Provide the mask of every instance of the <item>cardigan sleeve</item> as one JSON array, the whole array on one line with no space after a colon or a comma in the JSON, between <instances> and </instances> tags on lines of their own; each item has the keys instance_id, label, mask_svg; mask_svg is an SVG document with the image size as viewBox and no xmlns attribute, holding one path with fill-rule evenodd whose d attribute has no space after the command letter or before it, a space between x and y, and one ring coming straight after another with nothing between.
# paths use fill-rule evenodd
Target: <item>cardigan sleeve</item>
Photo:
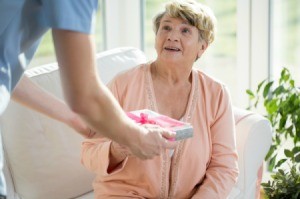
<instances>
[{"instance_id":1,"label":"cardigan sleeve","mask_svg":"<svg viewBox=\"0 0 300 199\"><path fill-rule=\"evenodd\" d=\"M81 162L83 165L85 167L90 171L100 175L105 176L112 175L122 170L126 164L128 157L127 157L122 161L120 165L113 170L109 172L108 171L109 166L110 162L110 152L112 143L113 142L105 138L101 138L99 139L87 139L82 143L81 152Z\"/></svg>"},{"instance_id":2,"label":"cardigan sleeve","mask_svg":"<svg viewBox=\"0 0 300 199\"><path fill-rule=\"evenodd\" d=\"M238 172L236 144L234 121L232 107L227 89L224 86L221 90L217 99L214 113L214 120L211 124L210 127L212 146L212 153L210 162L207 168L206 173L204 180L192 198L198 199L213 198L219 199L227 197L237 180Z\"/></svg>"},{"instance_id":3,"label":"cardigan sleeve","mask_svg":"<svg viewBox=\"0 0 300 199\"><path fill-rule=\"evenodd\" d=\"M88 170L93 172L97 174L104 175L104 176L111 175L118 172L122 170L126 164L128 157L125 158L117 168L112 171L108 173L108 169L110 164L110 153L111 149L112 141L106 138L97 138L95 139L87 139L83 141L81 148L81 162ZM108 87L117 100L118 101L119 101L118 97L118 93L115 81L113 81L109 83Z\"/></svg>"}]
</instances>

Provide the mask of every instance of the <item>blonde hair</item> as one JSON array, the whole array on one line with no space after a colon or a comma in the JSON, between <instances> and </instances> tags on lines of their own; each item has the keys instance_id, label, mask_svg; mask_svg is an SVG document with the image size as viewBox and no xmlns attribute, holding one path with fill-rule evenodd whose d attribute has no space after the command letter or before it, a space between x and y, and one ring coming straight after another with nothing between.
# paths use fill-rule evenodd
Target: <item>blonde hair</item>
<instances>
[{"instance_id":1,"label":"blonde hair","mask_svg":"<svg viewBox=\"0 0 300 199\"><path fill-rule=\"evenodd\" d=\"M165 6L165 11L159 13L154 17L153 22L155 34L156 34L159 28L161 20L165 14L166 15L176 18L180 18L187 21L191 25L196 27L199 31L200 39L206 40L207 44L211 44L215 38L216 26L216 19L211 9L208 7L193 0L175 0L168 2Z\"/></svg>"}]
</instances>

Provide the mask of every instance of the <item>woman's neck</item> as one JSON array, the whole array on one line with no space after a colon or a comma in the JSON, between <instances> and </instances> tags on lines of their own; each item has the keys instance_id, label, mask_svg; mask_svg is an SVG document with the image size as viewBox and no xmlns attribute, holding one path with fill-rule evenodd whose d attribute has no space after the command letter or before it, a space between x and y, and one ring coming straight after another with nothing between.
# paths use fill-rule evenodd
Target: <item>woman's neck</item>
<instances>
[{"instance_id":1,"label":"woman's neck","mask_svg":"<svg viewBox=\"0 0 300 199\"><path fill-rule=\"evenodd\" d=\"M177 64L162 63L157 61L154 61L151 65L151 73L152 77L154 80L163 81L163 82L168 84L171 86L179 86L187 83L191 83L192 80L191 75L192 67L188 67L183 65Z\"/></svg>"}]
</instances>

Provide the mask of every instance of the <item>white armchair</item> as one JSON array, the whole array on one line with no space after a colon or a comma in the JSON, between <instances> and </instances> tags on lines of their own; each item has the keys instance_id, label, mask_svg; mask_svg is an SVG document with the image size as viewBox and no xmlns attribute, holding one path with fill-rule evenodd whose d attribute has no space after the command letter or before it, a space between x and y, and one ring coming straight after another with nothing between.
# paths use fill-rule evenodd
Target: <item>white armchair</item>
<instances>
[{"instance_id":1,"label":"white armchair","mask_svg":"<svg viewBox=\"0 0 300 199\"><path fill-rule=\"evenodd\" d=\"M229 197L231 199L254 199L257 194L260 190L257 186L257 182L258 172L262 165L264 158L268 151L271 145L272 139L272 130L269 121L265 118L260 115L256 114L252 112L237 108L234 108L234 117L235 117L237 148L239 159L238 158L239 171L238 180Z\"/></svg>"},{"instance_id":2,"label":"white armchair","mask_svg":"<svg viewBox=\"0 0 300 199\"><path fill-rule=\"evenodd\" d=\"M11 101L8 108L0 118L0 127L2 134L5 161L4 170L7 183L8 195L8 199L65 199L69 198L86 199L93 199L92 183L94 175L88 172L80 163L80 146L83 138L77 134L72 132L73 130L63 124L30 110ZM238 182L231 193L230 198L254 198L256 187L257 172L271 144L271 129L267 120L256 114L245 112L240 109L235 109L237 137L237 146L239 157L239 165L240 173L238 178ZM106 83L117 73L142 63L146 61L145 55L140 50L133 48L120 48L100 53L97 58L99 72L102 80ZM26 74L34 81L44 88L62 99L62 94L57 64L51 64L28 70Z\"/></svg>"}]
</instances>

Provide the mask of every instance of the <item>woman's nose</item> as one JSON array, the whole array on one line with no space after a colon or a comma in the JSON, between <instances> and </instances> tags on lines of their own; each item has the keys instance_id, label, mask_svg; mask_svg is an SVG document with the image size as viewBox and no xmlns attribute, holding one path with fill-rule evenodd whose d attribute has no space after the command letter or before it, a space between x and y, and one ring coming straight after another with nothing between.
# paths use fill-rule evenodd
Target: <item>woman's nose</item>
<instances>
[{"instance_id":1,"label":"woman's nose","mask_svg":"<svg viewBox=\"0 0 300 199\"><path fill-rule=\"evenodd\" d=\"M170 31L168 35L168 40L171 41L179 41L179 35L177 31Z\"/></svg>"}]
</instances>

